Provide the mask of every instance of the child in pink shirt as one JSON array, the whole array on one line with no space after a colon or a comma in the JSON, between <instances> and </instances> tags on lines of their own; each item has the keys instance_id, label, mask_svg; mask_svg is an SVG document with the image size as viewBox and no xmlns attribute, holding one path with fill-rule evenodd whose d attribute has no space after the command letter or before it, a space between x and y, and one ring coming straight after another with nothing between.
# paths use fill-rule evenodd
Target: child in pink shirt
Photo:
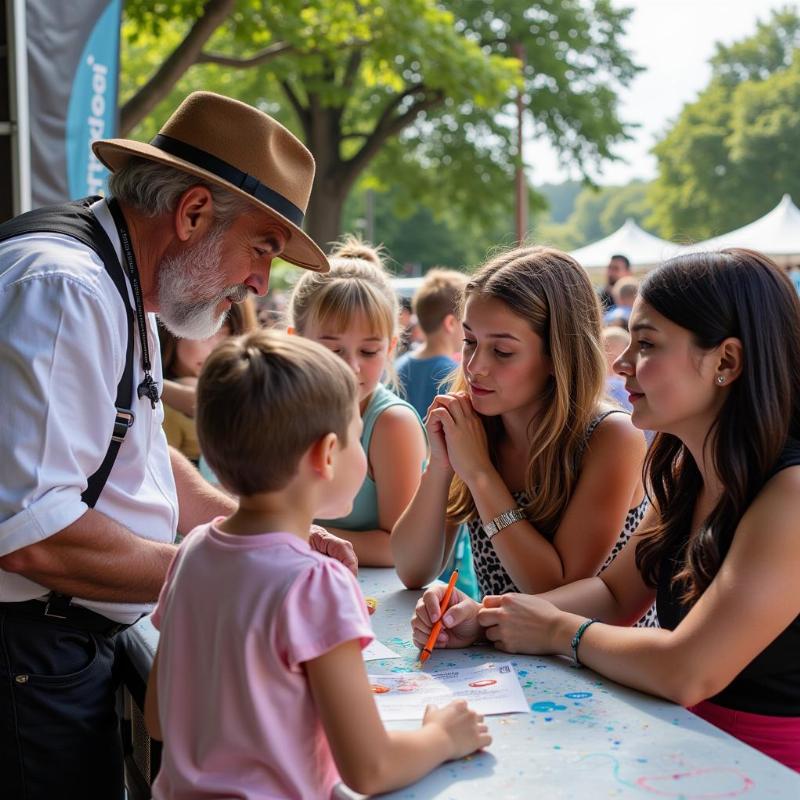
<instances>
[{"instance_id":1,"label":"child in pink shirt","mask_svg":"<svg viewBox=\"0 0 800 800\"><path fill-rule=\"evenodd\" d=\"M366 461L359 442L361 422L354 379L346 365L327 349L306 339L261 331L228 341L209 358L198 384L197 426L203 453L225 487L240 497L237 512L196 529L185 540L172 563L152 621L162 634L148 686L145 715L151 735L164 740L161 770L153 786L153 800L188 798L328 798L339 778L357 791L369 794L391 790L417 780L445 760L462 757L490 742L484 721L461 702L427 711L421 730L386 732L378 716L360 651L373 637L361 594L353 575L340 563L309 548L310 522L315 518L346 515L365 475Z\"/></svg>"}]
</instances>

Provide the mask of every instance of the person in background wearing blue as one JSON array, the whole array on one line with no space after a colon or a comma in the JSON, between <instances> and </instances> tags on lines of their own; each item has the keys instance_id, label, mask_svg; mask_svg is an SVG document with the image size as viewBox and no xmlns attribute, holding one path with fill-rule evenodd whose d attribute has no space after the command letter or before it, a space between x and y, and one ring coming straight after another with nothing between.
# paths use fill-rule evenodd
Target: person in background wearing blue
<instances>
[{"instance_id":1,"label":"person in background wearing blue","mask_svg":"<svg viewBox=\"0 0 800 800\"><path fill-rule=\"evenodd\" d=\"M627 256L620 254L611 255L607 269L607 285L599 291L599 296L602 307L604 313L614 307L616 303L612 293L614 285L622 278L631 275L631 270L630 261Z\"/></svg>"},{"instance_id":2,"label":"person in background wearing blue","mask_svg":"<svg viewBox=\"0 0 800 800\"><path fill-rule=\"evenodd\" d=\"M632 276L627 276L618 280L611 291L615 304L608 310L603 313L603 325L615 325L627 330L629 320L633 305L638 293L639 281Z\"/></svg>"},{"instance_id":3,"label":"person in background wearing blue","mask_svg":"<svg viewBox=\"0 0 800 800\"><path fill-rule=\"evenodd\" d=\"M798 295L800 296L800 265L795 265L787 268L787 272L788 276L792 283Z\"/></svg>"},{"instance_id":4,"label":"person in background wearing blue","mask_svg":"<svg viewBox=\"0 0 800 800\"><path fill-rule=\"evenodd\" d=\"M624 378L616 374L613 366L618 357L627 349L630 339L628 332L619 326L609 326L602 329L601 336L607 364L606 387L606 394L622 408L630 412L632 408L626 388Z\"/></svg>"},{"instance_id":5,"label":"person in background wearing blue","mask_svg":"<svg viewBox=\"0 0 800 800\"><path fill-rule=\"evenodd\" d=\"M457 366L454 355L460 351L463 338L463 332L458 313L459 299L468 279L465 274L456 270L437 268L429 271L414 297L413 304L415 314L424 337L424 345L417 350L410 351L398 358L395 366L402 394L424 419L435 396L447 390L447 379Z\"/></svg>"}]
</instances>

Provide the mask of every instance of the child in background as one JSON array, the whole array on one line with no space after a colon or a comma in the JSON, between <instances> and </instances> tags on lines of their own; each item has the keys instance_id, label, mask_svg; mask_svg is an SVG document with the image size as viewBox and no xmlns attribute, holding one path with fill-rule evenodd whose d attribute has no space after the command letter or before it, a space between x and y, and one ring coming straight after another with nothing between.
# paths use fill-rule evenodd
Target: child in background
<instances>
[{"instance_id":1,"label":"child in background","mask_svg":"<svg viewBox=\"0 0 800 800\"><path fill-rule=\"evenodd\" d=\"M492 260L471 277L464 294L462 362L451 393L436 397L426 420L432 455L414 498L393 529L392 543L398 575L409 588L420 588L439 574L451 553L458 524L466 521L470 531L473 559L481 594L545 591L577 579L594 576L611 562L640 522L647 504L640 478L646 443L625 413L604 404L605 362L600 345L600 305L584 270L569 255L546 247L514 249ZM655 619L654 611L643 624Z\"/></svg>"},{"instance_id":2,"label":"child in background","mask_svg":"<svg viewBox=\"0 0 800 800\"><path fill-rule=\"evenodd\" d=\"M606 359L607 370L606 381L606 391L609 397L615 401L619 406L627 411L631 411L632 407L628 395L623 378L615 373L614 364L618 357L627 349L630 339L628 332L619 326L611 326L602 329L601 335Z\"/></svg>"},{"instance_id":3,"label":"child in background","mask_svg":"<svg viewBox=\"0 0 800 800\"><path fill-rule=\"evenodd\" d=\"M252 298L247 298L243 303L232 305L222 326L216 334L206 340L193 340L178 338L159 323L159 337L163 368L164 382L161 396L164 412L163 425L168 443L177 449L197 465L201 455L194 422L195 390L198 376L205 360L215 347L231 335L239 335L256 328L255 312Z\"/></svg>"},{"instance_id":4,"label":"child in background","mask_svg":"<svg viewBox=\"0 0 800 800\"><path fill-rule=\"evenodd\" d=\"M418 348L421 344L422 337L420 327L417 319L413 312L411 297L401 296L398 298L399 308L399 332L398 341L395 351L396 356L399 357Z\"/></svg>"},{"instance_id":5,"label":"child in background","mask_svg":"<svg viewBox=\"0 0 800 800\"><path fill-rule=\"evenodd\" d=\"M423 420L436 394L446 391L444 383L457 366L454 354L460 352L463 334L458 314L460 297L468 279L464 273L447 269L432 269L426 275L414 297L413 308L424 337L423 346L396 359L395 366L403 396L411 403Z\"/></svg>"},{"instance_id":6,"label":"child in background","mask_svg":"<svg viewBox=\"0 0 800 800\"><path fill-rule=\"evenodd\" d=\"M629 318L638 292L639 281L631 275L620 278L610 290L615 303L603 316L603 323L608 326L615 326L627 331Z\"/></svg>"},{"instance_id":7,"label":"child in background","mask_svg":"<svg viewBox=\"0 0 800 800\"><path fill-rule=\"evenodd\" d=\"M448 610L451 627L439 641L440 646L458 646L484 636L505 652L570 655L615 682L674 701L796 771L800 771L800 594L797 589L800 560L800 301L786 276L768 257L751 250L732 249L674 257L646 277L631 317L631 344L615 364L632 394L634 425L658 431L646 461L647 486L653 501L634 541L602 576L566 585L544 595L486 598L484 608L463 600ZM438 616L439 591L429 591L417 608L414 639L420 643ZM637 630L624 627L656 598L661 630Z\"/></svg>"},{"instance_id":8,"label":"child in background","mask_svg":"<svg viewBox=\"0 0 800 800\"><path fill-rule=\"evenodd\" d=\"M343 359L356 375L363 426L361 442L368 459L367 475L349 514L340 518L316 520L320 525L352 543L360 564L367 566L393 566L389 532L417 489L426 454L425 434L420 418L412 407L381 383L382 375L391 369L390 359L397 337L397 300L376 251L351 238L332 253L329 273L307 272L298 280L290 301L290 331L323 344Z\"/></svg>"},{"instance_id":9,"label":"child in background","mask_svg":"<svg viewBox=\"0 0 800 800\"><path fill-rule=\"evenodd\" d=\"M459 701L440 709L429 707L420 730L387 732L379 719L360 650L373 638L364 601L354 577L342 564L309 549L309 530L313 517L346 513L363 478L367 461L358 441L361 425L355 380L342 362L316 343L274 332L261 331L225 342L210 356L199 381L197 425L204 454L225 487L240 498L235 514L195 529L185 540L172 563L152 620L162 634L149 679L145 715L150 734L164 741L161 769L153 785L153 800L190 797L285 798L312 800L329 797L340 776L354 790L369 794L393 790L418 779L444 761L461 757L491 743L482 719Z\"/></svg>"}]
</instances>

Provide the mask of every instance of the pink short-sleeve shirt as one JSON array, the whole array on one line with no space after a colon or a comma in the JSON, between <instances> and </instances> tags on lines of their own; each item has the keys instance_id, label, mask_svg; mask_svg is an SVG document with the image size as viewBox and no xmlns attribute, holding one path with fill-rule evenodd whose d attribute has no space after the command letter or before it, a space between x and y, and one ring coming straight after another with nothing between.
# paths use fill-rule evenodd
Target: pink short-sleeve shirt
<instances>
[{"instance_id":1,"label":"pink short-sleeve shirt","mask_svg":"<svg viewBox=\"0 0 800 800\"><path fill-rule=\"evenodd\" d=\"M153 786L153 800L192 798L236 798L242 800L274 798L327 799L339 777L301 665L354 638L364 647L373 637L363 598L354 577L342 564L311 550L307 543L287 532L238 537L221 531L211 524L197 528L182 544L172 564L151 621L160 631L158 680L159 716L164 742L161 769Z\"/></svg>"}]
</instances>

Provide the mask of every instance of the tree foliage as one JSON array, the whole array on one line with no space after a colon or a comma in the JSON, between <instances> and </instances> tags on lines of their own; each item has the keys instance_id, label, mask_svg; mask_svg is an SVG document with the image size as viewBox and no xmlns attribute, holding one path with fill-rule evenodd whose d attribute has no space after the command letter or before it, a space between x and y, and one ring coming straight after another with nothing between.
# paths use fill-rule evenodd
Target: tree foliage
<instances>
[{"instance_id":1,"label":"tree foliage","mask_svg":"<svg viewBox=\"0 0 800 800\"><path fill-rule=\"evenodd\" d=\"M270 4L255 0L126 0L122 72L122 129L151 135L185 93L201 87L220 91L264 108L297 132L313 152L319 167L309 215L309 232L323 242L338 236L345 199L361 177L365 187L389 188L398 206L424 204L436 214L453 213L466 225L479 226L512 208L512 179L517 160L510 103L521 90L538 134L550 138L565 159L585 169L612 155L613 145L628 135L616 115L617 91L631 80L637 69L620 44L630 11L615 9L609 0L540 0L535 4L518 0L439 2L432 0L288 0Z\"/></svg>"},{"instance_id":2,"label":"tree foliage","mask_svg":"<svg viewBox=\"0 0 800 800\"><path fill-rule=\"evenodd\" d=\"M343 225L346 230L354 231L383 245L389 257L390 268L402 274L414 274L427 271L432 265L471 269L486 260L487 256L499 248L509 247L515 244L515 235L509 215L502 214L493 219L486 219L480 228L465 226L451 214L436 214L421 203L410 207L398 203L394 189L383 192L358 189L351 194L345 207ZM371 203L372 226L367 223L368 209Z\"/></svg>"},{"instance_id":3,"label":"tree foliage","mask_svg":"<svg viewBox=\"0 0 800 800\"><path fill-rule=\"evenodd\" d=\"M601 187L585 186L576 197L572 212L564 222L558 223L543 215L538 219L533 237L538 241L571 250L601 239L617 230L629 217L645 228L645 222L652 210L647 197L649 185L641 181L633 181L627 185Z\"/></svg>"},{"instance_id":4,"label":"tree foliage","mask_svg":"<svg viewBox=\"0 0 800 800\"><path fill-rule=\"evenodd\" d=\"M774 11L770 20L759 24L754 35L729 46L717 45L712 61L712 80L696 101L685 106L674 126L654 149L659 162L659 173L649 197L654 210L648 220L664 237L679 240L704 239L747 224L776 206L784 191L800 197L800 19L793 10Z\"/></svg>"}]
</instances>

